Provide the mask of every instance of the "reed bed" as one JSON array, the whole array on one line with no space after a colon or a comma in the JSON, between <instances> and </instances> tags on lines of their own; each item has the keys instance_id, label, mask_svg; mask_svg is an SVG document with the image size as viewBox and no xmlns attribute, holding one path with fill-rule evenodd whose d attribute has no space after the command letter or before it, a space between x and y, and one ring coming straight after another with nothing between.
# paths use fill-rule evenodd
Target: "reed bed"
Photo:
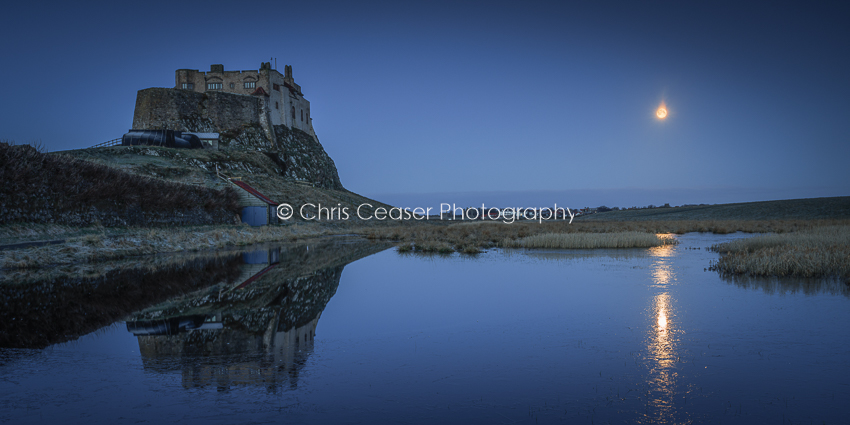
<instances>
[{"instance_id":1,"label":"reed bed","mask_svg":"<svg viewBox=\"0 0 850 425\"><path fill-rule=\"evenodd\" d=\"M505 239L502 243L502 247L521 248L570 249L630 248L643 248L677 244L679 242L674 237L667 235L659 235L642 232L618 232L616 233L549 233L531 236L519 239Z\"/></svg>"},{"instance_id":2,"label":"reed bed","mask_svg":"<svg viewBox=\"0 0 850 425\"><path fill-rule=\"evenodd\" d=\"M737 232L758 233L774 232L779 233L796 232L831 225L850 225L847 220L696 220L692 221L588 222L577 221L571 224L565 221L551 222L520 222L510 223L473 221L461 222L411 223L355 228L349 231L371 239L388 240L404 243L411 246L401 248L402 252L417 250L416 246L434 246L439 243L447 244L457 251L473 252L484 248L521 246L520 241L533 236L554 234L573 242L564 242L563 248L616 248L621 242L625 248L630 242L624 241L644 238L648 241L634 246L659 246L645 244L658 244L656 234L682 234L692 232L706 232L725 234ZM621 236L613 238L607 234L630 234L636 236ZM544 245L534 247L549 248L546 242L539 242ZM596 240L607 240L597 245Z\"/></svg>"},{"instance_id":3,"label":"reed bed","mask_svg":"<svg viewBox=\"0 0 850 425\"><path fill-rule=\"evenodd\" d=\"M717 244L710 249L725 254L710 268L723 274L757 276L840 277L850 282L850 224L809 229L787 234L771 234Z\"/></svg>"}]
</instances>

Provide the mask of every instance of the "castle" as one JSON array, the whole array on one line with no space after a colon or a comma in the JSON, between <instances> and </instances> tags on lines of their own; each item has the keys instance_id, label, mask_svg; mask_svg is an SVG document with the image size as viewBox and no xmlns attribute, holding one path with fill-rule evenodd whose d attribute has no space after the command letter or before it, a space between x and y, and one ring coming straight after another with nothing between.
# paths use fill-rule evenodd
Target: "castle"
<instances>
[{"instance_id":1,"label":"castle","mask_svg":"<svg viewBox=\"0 0 850 425\"><path fill-rule=\"evenodd\" d=\"M131 130L122 140L123 145L149 145L173 148L209 148L221 151L243 151L262 152L274 163L280 176L299 181L305 181L324 188L343 189L334 163L322 146L313 128L310 104L304 97L301 87L292 79L292 66L285 66L285 75L272 68L271 63L263 62L258 70L238 71L225 71L223 65L212 65L208 73L190 69L176 69L174 86L167 88L152 87L138 91Z\"/></svg>"},{"instance_id":2,"label":"castle","mask_svg":"<svg viewBox=\"0 0 850 425\"><path fill-rule=\"evenodd\" d=\"M267 113L272 125L284 125L288 127L301 130L315 137L310 114L310 103L304 97L300 86L294 82L291 65L286 65L284 74L280 74L276 69L272 69L270 62L262 62L259 70L225 71L223 64L212 64L208 73L190 69L179 69L175 71L175 88L202 93L221 92L255 96L262 99L264 108Z\"/></svg>"}]
</instances>

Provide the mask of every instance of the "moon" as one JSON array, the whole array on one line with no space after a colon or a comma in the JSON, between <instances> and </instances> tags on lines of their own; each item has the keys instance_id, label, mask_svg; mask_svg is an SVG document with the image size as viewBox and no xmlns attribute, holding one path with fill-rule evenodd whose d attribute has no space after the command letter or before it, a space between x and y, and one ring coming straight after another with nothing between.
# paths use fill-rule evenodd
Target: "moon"
<instances>
[{"instance_id":1,"label":"moon","mask_svg":"<svg viewBox=\"0 0 850 425\"><path fill-rule=\"evenodd\" d=\"M669 114L664 106L662 106L658 108L656 112L656 116L660 119L664 119Z\"/></svg>"}]
</instances>

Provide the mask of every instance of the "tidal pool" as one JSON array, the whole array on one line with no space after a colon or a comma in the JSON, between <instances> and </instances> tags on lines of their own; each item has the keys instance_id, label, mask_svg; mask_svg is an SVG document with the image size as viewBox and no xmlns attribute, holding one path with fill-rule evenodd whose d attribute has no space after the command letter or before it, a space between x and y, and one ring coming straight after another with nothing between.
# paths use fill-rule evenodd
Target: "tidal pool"
<instances>
[{"instance_id":1,"label":"tidal pool","mask_svg":"<svg viewBox=\"0 0 850 425\"><path fill-rule=\"evenodd\" d=\"M32 348L0 348L0 422L25 423L449 423L654 423L669 424L848 423L850 391L850 291L844 282L827 280L759 279L725 280L706 269L719 255L705 250L709 245L745 235L692 234L680 236L680 245L650 249L575 251L491 251L474 257L401 255L385 246L352 241L284 245L190 262L165 272L148 269L136 286L175 291L171 282L206 275L209 287L193 282L183 293L148 299L120 321L78 337L67 322L85 322L91 312L83 308L55 314L66 294L45 289L28 299L4 289L5 327L7 345L31 344ZM97 303L110 304L107 292L118 294L134 280L115 274L93 283L76 283L81 292L72 301L85 305L85 294L98 294ZM25 338L16 334L42 329L39 338Z\"/></svg>"}]
</instances>

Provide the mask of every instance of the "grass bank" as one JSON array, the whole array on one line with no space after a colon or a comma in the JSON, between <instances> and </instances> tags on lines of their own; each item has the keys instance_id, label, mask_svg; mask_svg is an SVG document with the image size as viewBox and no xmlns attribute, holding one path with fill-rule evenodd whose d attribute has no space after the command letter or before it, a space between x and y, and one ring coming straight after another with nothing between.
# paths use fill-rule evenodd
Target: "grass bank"
<instances>
[{"instance_id":1,"label":"grass bank","mask_svg":"<svg viewBox=\"0 0 850 425\"><path fill-rule=\"evenodd\" d=\"M66 238L64 244L35 247L25 249L0 251L0 269L21 269L120 259L135 256L159 253L194 251L205 249L216 249L231 246L243 246L257 243L277 241L289 241L329 234L329 230L321 226L308 224L300 224L291 226L275 226L253 227L246 225L189 227L183 228L89 228L73 232L69 229L50 227L51 230L65 231L72 236Z\"/></svg>"},{"instance_id":2,"label":"grass bank","mask_svg":"<svg viewBox=\"0 0 850 425\"><path fill-rule=\"evenodd\" d=\"M763 276L828 277L841 277L850 283L850 226L846 224L811 228L792 233L763 235L714 245L711 249L724 255L711 268L723 274L734 275Z\"/></svg>"}]
</instances>

